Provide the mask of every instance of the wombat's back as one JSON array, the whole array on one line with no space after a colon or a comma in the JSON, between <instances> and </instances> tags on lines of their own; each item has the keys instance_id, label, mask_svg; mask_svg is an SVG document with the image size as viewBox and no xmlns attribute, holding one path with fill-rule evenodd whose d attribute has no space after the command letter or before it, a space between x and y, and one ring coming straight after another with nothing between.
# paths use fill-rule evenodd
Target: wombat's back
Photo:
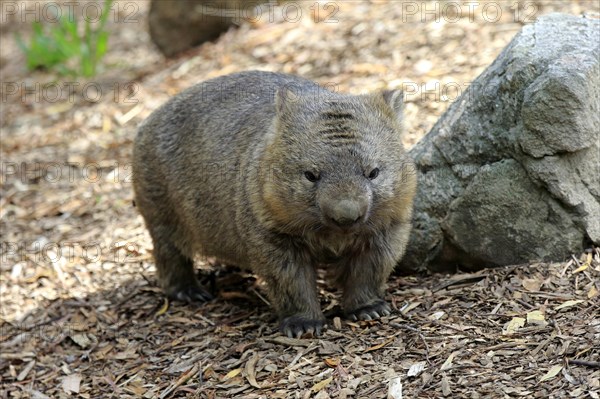
<instances>
[{"instance_id":1,"label":"wombat's back","mask_svg":"<svg viewBox=\"0 0 600 399\"><path fill-rule=\"evenodd\" d=\"M204 82L182 92L155 111L140 127L135 141L133 167L136 202L144 218L173 236L180 250L192 257L197 252L242 266L245 259L244 239L236 227L235 219L240 197L243 193L241 165L256 161L252 159L256 147L262 145L262 138L270 128L275 114L274 99L277 89L284 86L308 90L319 90L315 83L295 76L266 72L251 71L225 76Z\"/></svg>"}]
</instances>

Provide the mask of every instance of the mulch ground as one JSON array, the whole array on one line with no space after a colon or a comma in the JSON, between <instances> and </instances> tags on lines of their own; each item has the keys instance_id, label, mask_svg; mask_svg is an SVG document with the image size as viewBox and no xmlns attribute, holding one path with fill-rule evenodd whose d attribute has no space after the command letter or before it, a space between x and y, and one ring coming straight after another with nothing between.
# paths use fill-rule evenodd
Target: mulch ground
<instances>
[{"instance_id":1,"label":"mulch ground","mask_svg":"<svg viewBox=\"0 0 600 399\"><path fill-rule=\"evenodd\" d=\"M358 93L384 88L403 88L407 94L405 143L409 148L430 129L449 104L498 54L523 25L548 12L557 11L597 18L600 7L597 1L522 3L517 10L512 2L490 3L502 7L498 19L491 6L458 15L442 14L439 22L410 13L397 2L337 2L335 8L310 9L312 2L302 3L303 16L297 21L285 20L281 7L274 7L272 22L262 17L171 60L164 60L151 45L146 28L148 2L123 2L111 19L109 50L99 76L90 80L63 78L47 71L27 72L13 37L14 31L27 35L31 28L13 17L3 18L0 25L0 73L2 77L0 223L2 238L0 266L0 398L181 398L395 398L405 397L494 398L600 398L600 252L597 248L554 263L535 263L465 274L391 277L387 299L393 304L394 314L381 320L355 323L340 318L339 294L320 282L321 299L330 325L321 338L286 339L276 331L276 320L265 297L262 282L246 272L200 259L199 276L218 298L201 306L167 302L155 284L151 241L132 203L130 157L136 125L170 96L201 80L241 70L260 69L300 74L344 91Z\"/></svg>"}]
</instances>

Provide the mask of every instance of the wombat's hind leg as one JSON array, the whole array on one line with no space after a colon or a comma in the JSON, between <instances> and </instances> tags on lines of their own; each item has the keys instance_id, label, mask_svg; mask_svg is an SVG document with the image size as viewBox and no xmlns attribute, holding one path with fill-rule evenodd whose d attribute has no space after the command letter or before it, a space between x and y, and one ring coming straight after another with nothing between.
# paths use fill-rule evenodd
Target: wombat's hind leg
<instances>
[{"instance_id":1,"label":"wombat's hind leg","mask_svg":"<svg viewBox=\"0 0 600 399\"><path fill-rule=\"evenodd\" d=\"M194 271L193 261L182 253L173 243L163 237L155 239L153 235L154 249L154 255L156 263L157 273L159 284L169 298L182 301L189 302L199 301L203 302L214 298L207 290L200 286L196 278Z\"/></svg>"}]
</instances>

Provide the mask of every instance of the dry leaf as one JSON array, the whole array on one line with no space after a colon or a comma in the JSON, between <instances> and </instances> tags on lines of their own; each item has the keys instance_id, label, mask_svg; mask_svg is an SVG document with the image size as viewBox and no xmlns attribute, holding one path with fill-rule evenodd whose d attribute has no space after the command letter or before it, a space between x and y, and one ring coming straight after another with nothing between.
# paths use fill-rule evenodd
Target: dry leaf
<instances>
[{"instance_id":1,"label":"dry leaf","mask_svg":"<svg viewBox=\"0 0 600 399\"><path fill-rule=\"evenodd\" d=\"M333 368L339 365L340 361L340 360L336 358L337 359L330 358L326 358L324 361L326 365Z\"/></svg>"},{"instance_id":2,"label":"dry leaf","mask_svg":"<svg viewBox=\"0 0 600 399\"><path fill-rule=\"evenodd\" d=\"M540 325L544 326L548 324L545 320L544 314L541 311L537 310L536 311L532 311L527 313L527 324Z\"/></svg>"},{"instance_id":3,"label":"dry leaf","mask_svg":"<svg viewBox=\"0 0 600 399\"><path fill-rule=\"evenodd\" d=\"M94 353L94 357L99 360L104 359L109 352L114 349L114 345L110 344L107 345L97 350Z\"/></svg>"},{"instance_id":4,"label":"dry leaf","mask_svg":"<svg viewBox=\"0 0 600 399\"><path fill-rule=\"evenodd\" d=\"M395 336L388 339L380 344L368 348L364 351L365 353L373 351L380 349L386 345L390 343L395 340Z\"/></svg>"},{"instance_id":5,"label":"dry leaf","mask_svg":"<svg viewBox=\"0 0 600 399\"><path fill-rule=\"evenodd\" d=\"M455 356L458 352L452 352L446 360L442 365L440 369L442 371L449 369L452 366L452 362Z\"/></svg>"},{"instance_id":6,"label":"dry leaf","mask_svg":"<svg viewBox=\"0 0 600 399\"><path fill-rule=\"evenodd\" d=\"M310 340L302 339L291 338L284 336L277 336L277 337L265 339L267 341L279 344L291 346L300 346L307 347L309 346L311 342Z\"/></svg>"},{"instance_id":7,"label":"dry leaf","mask_svg":"<svg viewBox=\"0 0 600 399\"><path fill-rule=\"evenodd\" d=\"M333 377L331 375L330 377L318 383L317 383L311 388L312 392L316 393L320 391L328 385L333 379Z\"/></svg>"},{"instance_id":8,"label":"dry leaf","mask_svg":"<svg viewBox=\"0 0 600 399\"><path fill-rule=\"evenodd\" d=\"M50 397L40 392L35 390L32 390L29 392L31 396L31 399L51 399Z\"/></svg>"},{"instance_id":9,"label":"dry leaf","mask_svg":"<svg viewBox=\"0 0 600 399\"><path fill-rule=\"evenodd\" d=\"M219 298L222 298L226 300L241 299L245 300L249 300L251 298L248 294L237 291L220 291L219 294Z\"/></svg>"},{"instance_id":10,"label":"dry leaf","mask_svg":"<svg viewBox=\"0 0 600 399\"><path fill-rule=\"evenodd\" d=\"M450 382L447 376L444 376L441 381L442 394L445 396L449 396L452 393L450 387Z\"/></svg>"},{"instance_id":11,"label":"dry leaf","mask_svg":"<svg viewBox=\"0 0 600 399\"><path fill-rule=\"evenodd\" d=\"M45 108L45 112L49 115L51 115L63 113L69 110L74 106L74 102L70 101L65 101L67 102L60 102L50 106L46 107Z\"/></svg>"},{"instance_id":12,"label":"dry leaf","mask_svg":"<svg viewBox=\"0 0 600 399\"><path fill-rule=\"evenodd\" d=\"M80 387L80 385L82 378L80 374L72 374L63 378L62 385L63 390L68 394L73 393L79 393Z\"/></svg>"},{"instance_id":13,"label":"dry leaf","mask_svg":"<svg viewBox=\"0 0 600 399\"><path fill-rule=\"evenodd\" d=\"M424 370L426 363L427 362L421 361L411 365L407 373L408 378L409 377L413 377L417 376Z\"/></svg>"},{"instance_id":14,"label":"dry leaf","mask_svg":"<svg viewBox=\"0 0 600 399\"><path fill-rule=\"evenodd\" d=\"M237 369L232 370L223 377L223 381L225 381L235 377L240 374L242 370L241 368L237 368Z\"/></svg>"},{"instance_id":15,"label":"dry leaf","mask_svg":"<svg viewBox=\"0 0 600 399\"><path fill-rule=\"evenodd\" d=\"M539 291L542 284L542 281L541 281L537 279L524 279L522 282L522 286L528 291L532 292L537 291Z\"/></svg>"},{"instance_id":16,"label":"dry leaf","mask_svg":"<svg viewBox=\"0 0 600 399\"><path fill-rule=\"evenodd\" d=\"M217 374L213 369L213 368L209 366L203 372L203 378L206 379L213 378L211 377L217 376Z\"/></svg>"},{"instance_id":17,"label":"dry leaf","mask_svg":"<svg viewBox=\"0 0 600 399\"><path fill-rule=\"evenodd\" d=\"M337 330L341 330L342 326L341 320L340 317L334 317L333 322L334 328Z\"/></svg>"},{"instance_id":18,"label":"dry leaf","mask_svg":"<svg viewBox=\"0 0 600 399\"><path fill-rule=\"evenodd\" d=\"M331 398L327 392L327 391L324 390L319 392L314 396L314 399L331 399Z\"/></svg>"},{"instance_id":19,"label":"dry leaf","mask_svg":"<svg viewBox=\"0 0 600 399\"><path fill-rule=\"evenodd\" d=\"M411 302L400 310L403 315L407 315L406 314L420 305L421 305L421 302Z\"/></svg>"},{"instance_id":20,"label":"dry leaf","mask_svg":"<svg viewBox=\"0 0 600 399\"><path fill-rule=\"evenodd\" d=\"M137 397L143 397L146 391L147 393L147 388L144 387L144 383L139 380L135 380L128 384L127 384L125 389L134 393L136 398Z\"/></svg>"},{"instance_id":21,"label":"dry leaf","mask_svg":"<svg viewBox=\"0 0 600 399\"><path fill-rule=\"evenodd\" d=\"M379 73L383 74L387 71L387 67L385 65L377 64L364 63L360 64L354 64L351 69L353 73L360 74L364 74L362 73L368 74Z\"/></svg>"},{"instance_id":22,"label":"dry leaf","mask_svg":"<svg viewBox=\"0 0 600 399\"><path fill-rule=\"evenodd\" d=\"M251 359L247 361L245 369L246 375L246 377L251 386L255 387L260 389L261 387L258 383L256 379L256 372L255 368L257 361L258 363L259 358L258 354L254 354Z\"/></svg>"},{"instance_id":23,"label":"dry leaf","mask_svg":"<svg viewBox=\"0 0 600 399\"><path fill-rule=\"evenodd\" d=\"M572 272L575 273L573 274L581 272L587 269L590 265L590 264L586 262Z\"/></svg>"},{"instance_id":24,"label":"dry leaf","mask_svg":"<svg viewBox=\"0 0 600 399\"><path fill-rule=\"evenodd\" d=\"M159 394L159 399L163 399L171 395L172 392L191 378L198 373L199 369L200 369L198 364L195 364L191 369L185 372L180 376L176 382L171 384L169 387L162 391L160 395Z\"/></svg>"},{"instance_id":25,"label":"dry leaf","mask_svg":"<svg viewBox=\"0 0 600 399\"><path fill-rule=\"evenodd\" d=\"M119 360L125 360L129 359L138 358L139 356L136 352L136 348L128 348L128 349L122 352L117 353L111 357L112 359Z\"/></svg>"},{"instance_id":26,"label":"dry leaf","mask_svg":"<svg viewBox=\"0 0 600 399\"><path fill-rule=\"evenodd\" d=\"M562 370L563 366L559 365L555 365L541 378L539 382L542 382L553 378L554 377Z\"/></svg>"},{"instance_id":27,"label":"dry leaf","mask_svg":"<svg viewBox=\"0 0 600 399\"><path fill-rule=\"evenodd\" d=\"M40 279L45 277L48 278L52 278L53 274L50 270L46 269L37 269L34 275L33 275L22 280L26 283L33 283Z\"/></svg>"},{"instance_id":28,"label":"dry leaf","mask_svg":"<svg viewBox=\"0 0 600 399\"><path fill-rule=\"evenodd\" d=\"M402 389L402 385L400 377L394 377L389 381L389 385L388 390L387 399L401 399L403 398Z\"/></svg>"},{"instance_id":29,"label":"dry leaf","mask_svg":"<svg viewBox=\"0 0 600 399\"><path fill-rule=\"evenodd\" d=\"M592 286L589 291L587 295L588 299L590 299L596 297L599 293L595 286Z\"/></svg>"},{"instance_id":30,"label":"dry leaf","mask_svg":"<svg viewBox=\"0 0 600 399\"><path fill-rule=\"evenodd\" d=\"M356 392L351 389L347 388L343 388L339 391L337 399L347 399L350 397L354 397L355 393Z\"/></svg>"},{"instance_id":31,"label":"dry leaf","mask_svg":"<svg viewBox=\"0 0 600 399\"><path fill-rule=\"evenodd\" d=\"M71 336L70 338L79 346L84 349L88 347L92 344L92 342L88 336L84 333L79 333L81 334L76 334Z\"/></svg>"},{"instance_id":32,"label":"dry leaf","mask_svg":"<svg viewBox=\"0 0 600 399\"><path fill-rule=\"evenodd\" d=\"M429 319L432 320L438 320L442 318L446 313L443 311L438 311L428 316Z\"/></svg>"},{"instance_id":33,"label":"dry leaf","mask_svg":"<svg viewBox=\"0 0 600 399\"><path fill-rule=\"evenodd\" d=\"M112 123L110 118L108 115L104 115L103 120L102 127L102 131L103 133L107 133L111 131L112 127Z\"/></svg>"},{"instance_id":34,"label":"dry leaf","mask_svg":"<svg viewBox=\"0 0 600 399\"><path fill-rule=\"evenodd\" d=\"M554 308L554 310L558 310L574 306L580 303L584 302L584 300L569 300Z\"/></svg>"},{"instance_id":35,"label":"dry leaf","mask_svg":"<svg viewBox=\"0 0 600 399\"><path fill-rule=\"evenodd\" d=\"M518 329L523 327L525 324L526 319L519 317L515 317L512 319L506 324L504 329L502 333L503 335L507 335L514 334Z\"/></svg>"},{"instance_id":36,"label":"dry leaf","mask_svg":"<svg viewBox=\"0 0 600 399\"><path fill-rule=\"evenodd\" d=\"M169 307L169 301L167 297L165 297L164 300L163 304L160 309L156 312L155 316L159 316L165 314L167 311Z\"/></svg>"}]
</instances>

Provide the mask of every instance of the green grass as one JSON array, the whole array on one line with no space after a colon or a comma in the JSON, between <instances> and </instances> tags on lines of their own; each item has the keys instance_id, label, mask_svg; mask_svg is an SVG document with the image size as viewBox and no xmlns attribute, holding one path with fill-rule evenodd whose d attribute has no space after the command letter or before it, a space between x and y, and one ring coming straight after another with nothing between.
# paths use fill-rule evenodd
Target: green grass
<instances>
[{"instance_id":1,"label":"green grass","mask_svg":"<svg viewBox=\"0 0 600 399\"><path fill-rule=\"evenodd\" d=\"M46 29L40 22L33 22L33 34L30 42L27 46L20 35L16 35L16 42L26 56L26 63L29 70L41 69L54 70L63 75L90 77L96 76L98 63L106 53L109 33L105 28L113 0L105 0L102 12L97 24L93 27L90 20L86 19L81 30L77 19L73 16L62 16L57 24Z\"/></svg>"}]
</instances>

